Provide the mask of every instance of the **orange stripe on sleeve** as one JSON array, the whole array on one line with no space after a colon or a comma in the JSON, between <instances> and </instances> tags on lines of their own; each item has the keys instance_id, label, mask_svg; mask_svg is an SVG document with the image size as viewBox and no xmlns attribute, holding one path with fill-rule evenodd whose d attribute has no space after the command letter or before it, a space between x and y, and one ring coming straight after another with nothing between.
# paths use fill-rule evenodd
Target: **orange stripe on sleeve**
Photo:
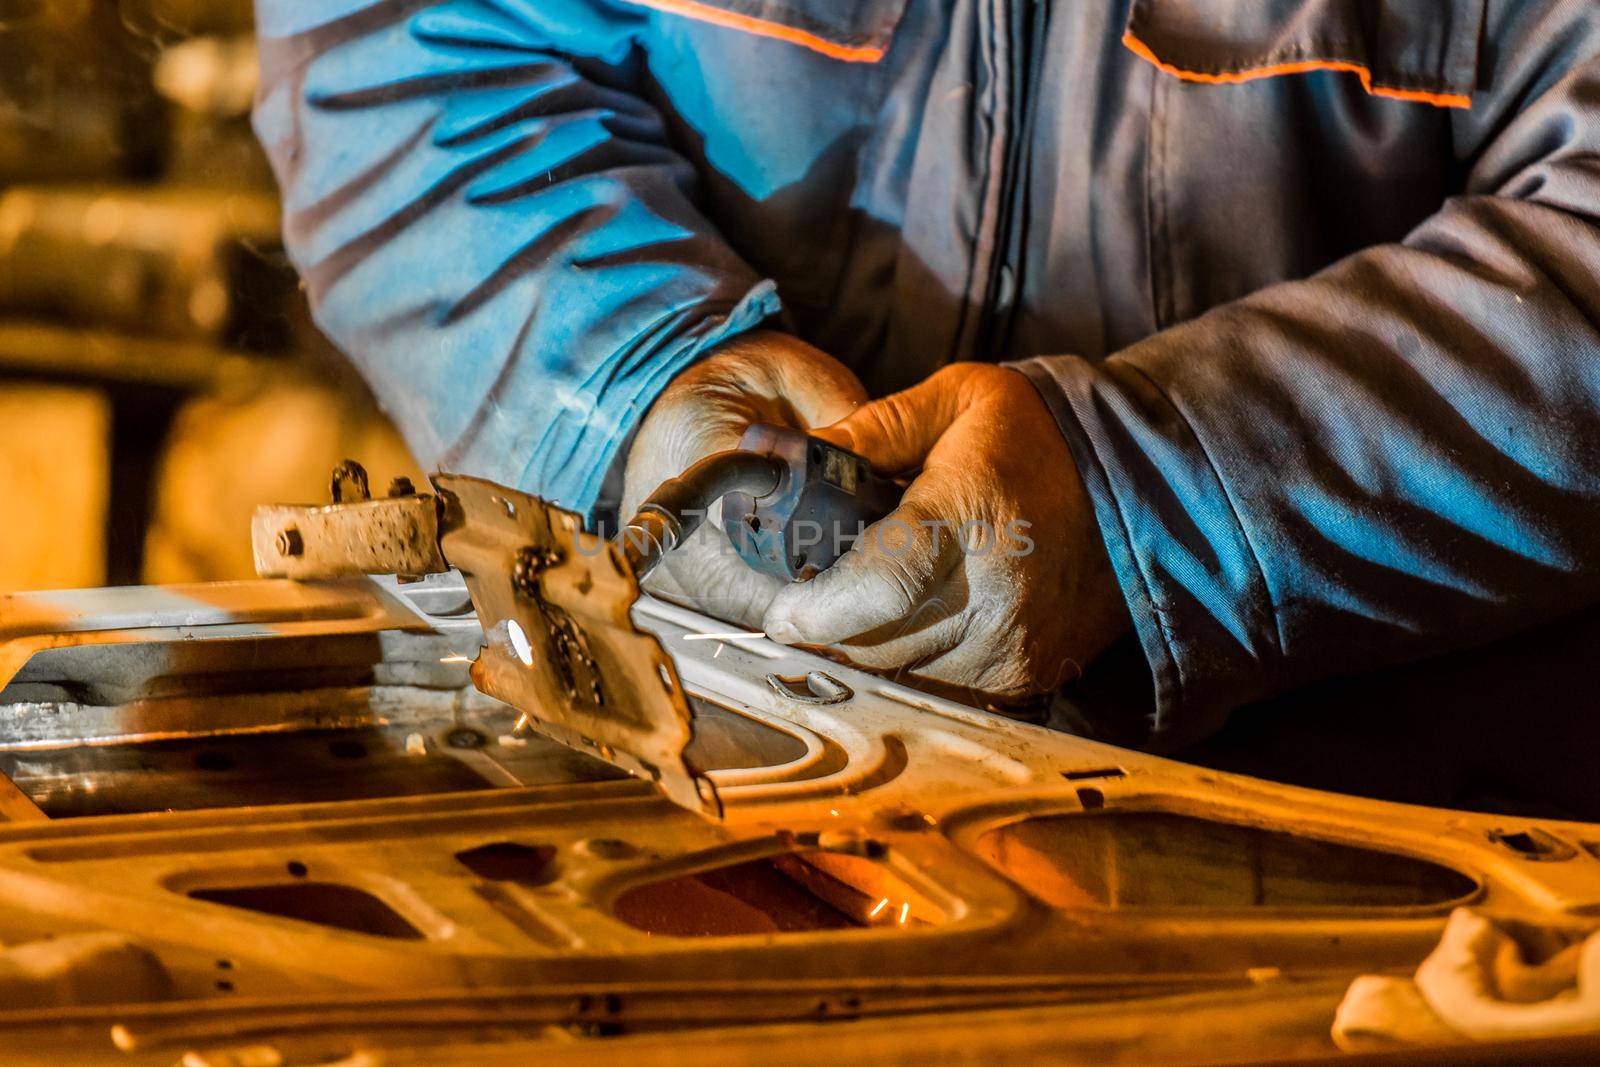
<instances>
[{"instance_id":1,"label":"orange stripe on sleeve","mask_svg":"<svg viewBox=\"0 0 1600 1067\"><path fill-rule=\"evenodd\" d=\"M1363 65L1347 61L1317 60L1295 62L1221 73L1208 73L1185 70L1163 61L1130 30L1121 41L1128 49L1163 72L1185 81L1209 84L1237 84L1264 78L1320 71L1354 73L1358 76L1365 91L1370 95L1430 104L1438 107L1468 109L1471 105L1470 97L1465 95L1439 93L1375 86L1371 70Z\"/></svg>"},{"instance_id":2,"label":"orange stripe on sleeve","mask_svg":"<svg viewBox=\"0 0 1600 1067\"><path fill-rule=\"evenodd\" d=\"M780 40L801 46L834 59L847 62L876 63L886 54L882 47L844 45L790 26L728 11L692 0L627 0L627 2L758 36Z\"/></svg>"}]
</instances>

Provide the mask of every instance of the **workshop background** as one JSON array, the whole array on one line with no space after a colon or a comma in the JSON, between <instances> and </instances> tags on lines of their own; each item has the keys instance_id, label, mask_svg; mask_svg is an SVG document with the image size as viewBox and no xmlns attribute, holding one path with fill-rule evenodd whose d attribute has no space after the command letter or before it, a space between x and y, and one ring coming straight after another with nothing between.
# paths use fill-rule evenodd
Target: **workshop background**
<instances>
[{"instance_id":1,"label":"workshop background","mask_svg":"<svg viewBox=\"0 0 1600 1067\"><path fill-rule=\"evenodd\" d=\"M275 184L248 124L257 79L249 0L0 0L0 495L0 591L251 577L249 516L258 503L326 500L329 470L345 455L362 459L380 485L397 474L422 475L360 381L316 331L281 246Z\"/></svg>"}]
</instances>

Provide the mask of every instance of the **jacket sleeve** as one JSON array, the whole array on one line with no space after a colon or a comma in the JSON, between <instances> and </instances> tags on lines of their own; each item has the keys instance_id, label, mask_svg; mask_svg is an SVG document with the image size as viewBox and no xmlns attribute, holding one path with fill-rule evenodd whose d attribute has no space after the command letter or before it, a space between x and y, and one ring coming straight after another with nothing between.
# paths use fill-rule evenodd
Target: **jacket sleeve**
<instances>
[{"instance_id":1,"label":"jacket sleeve","mask_svg":"<svg viewBox=\"0 0 1600 1067\"><path fill-rule=\"evenodd\" d=\"M605 0L456 0L428 5L400 0L257 0L263 75L254 121L283 191L286 246L305 283L318 325L354 360L424 466L472 473L517 486L587 514L594 508L622 441L670 377L712 344L762 321L777 310L775 291L736 256L694 206L695 174L670 147L661 116L641 98L637 39L642 9Z\"/></svg>"},{"instance_id":2,"label":"jacket sleeve","mask_svg":"<svg viewBox=\"0 0 1600 1067\"><path fill-rule=\"evenodd\" d=\"M1487 39L1498 55L1493 81L1454 122L1467 188L1400 243L1367 249L1306 280L1275 286L1154 336L1097 365L1054 356L1021 364L1055 411L1084 478L1157 688L1149 744L1172 748L1217 728L1231 708L1314 680L1472 646L1600 601L1600 59L1600 35L1583 5L1507 3Z\"/></svg>"}]
</instances>

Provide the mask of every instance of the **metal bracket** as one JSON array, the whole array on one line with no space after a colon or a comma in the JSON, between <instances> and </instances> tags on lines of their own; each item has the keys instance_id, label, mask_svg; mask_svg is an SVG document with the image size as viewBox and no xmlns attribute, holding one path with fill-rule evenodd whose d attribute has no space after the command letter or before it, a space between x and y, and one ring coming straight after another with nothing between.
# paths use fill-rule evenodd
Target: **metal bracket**
<instances>
[{"instance_id":1,"label":"metal bracket","mask_svg":"<svg viewBox=\"0 0 1600 1067\"><path fill-rule=\"evenodd\" d=\"M371 499L365 469L348 459L334 470L331 480L332 504L324 506L271 505L258 508L252 520L252 539L257 575L266 578L280 577L303 580L389 573L413 578L449 570L439 546L438 501L433 494L416 494L407 479L396 479L387 498ZM360 498L344 502L342 489L346 479L355 485Z\"/></svg>"},{"instance_id":2,"label":"metal bracket","mask_svg":"<svg viewBox=\"0 0 1600 1067\"><path fill-rule=\"evenodd\" d=\"M678 804L719 817L721 809L712 783L687 763L682 754L692 735L690 708L673 664L657 639L636 627L629 612L639 596L637 581L617 546L583 530L580 518L539 499L481 479L441 473L433 478L441 501L441 543L445 557L464 575L484 632L484 647L471 671L477 688L521 710L539 732L653 781Z\"/></svg>"},{"instance_id":3,"label":"metal bracket","mask_svg":"<svg viewBox=\"0 0 1600 1067\"><path fill-rule=\"evenodd\" d=\"M252 531L258 574L307 580L362 574L416 576L457 568L463 574L484 633L484 647L471 672L478 689L515 707L538 732L657 783L676 803L720 818L720 806L713 784L685 761L683 752L692 735L691 711L673 665L658 640L635 627L629 611L640 596L637 580L620 548L584 531L577 515L489 481L448 473L433 476L436 494L415 494L408 482L383 499L367 499L365 470L348 460L332 476L335 497L349 481L361 499L316 507L277 505L257 510Z\"/></svg>"}]
</instances>

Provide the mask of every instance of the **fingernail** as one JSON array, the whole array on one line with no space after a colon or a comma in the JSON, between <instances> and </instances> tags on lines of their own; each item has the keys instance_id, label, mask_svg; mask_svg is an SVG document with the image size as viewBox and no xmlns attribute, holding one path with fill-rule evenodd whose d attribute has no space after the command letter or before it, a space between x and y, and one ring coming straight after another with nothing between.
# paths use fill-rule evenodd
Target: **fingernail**
<instances>
[{"instance_id":1,"label":"fingernail","mask_svg":"<svg viewBox=\"0 0 1600 1067\"><path fill-rule=\"evenodd\" d=\"M769 638L780 643L792 645L801 642L801 636L799 632L790 622L779 622L767 627L767 634Z\"/></svg>"}]
</instances>

